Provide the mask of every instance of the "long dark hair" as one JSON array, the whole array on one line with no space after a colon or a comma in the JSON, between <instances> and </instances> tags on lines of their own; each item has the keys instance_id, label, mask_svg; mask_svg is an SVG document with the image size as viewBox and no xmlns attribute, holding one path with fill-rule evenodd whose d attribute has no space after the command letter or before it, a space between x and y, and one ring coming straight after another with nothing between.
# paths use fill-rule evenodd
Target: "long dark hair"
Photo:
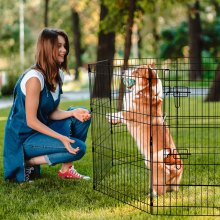
<instances>
[{"instance_id":1,"label":"long dark hair","mask_svg":"<svg viewBox=\"0 0 220 220\"><path fill-rule=\"evenodd\" d=\"M40 33L39 38L38 36L37 47L35 57L36 65L36 69L40 70L44 76L46 83L50 91L55 91L54 81L57 83L61 83L61 81L59 73L59 69L61 69L68 72L67 61L67 56L69 52L69 42L67 34L63 31L58 29L48 28L44 28ZM56 57L58 53L58 37L59 35L63 37L65 40L65 45L66 53L64 57L64 62L60 64L57 63Z\"/></svg>"}]
</instances>

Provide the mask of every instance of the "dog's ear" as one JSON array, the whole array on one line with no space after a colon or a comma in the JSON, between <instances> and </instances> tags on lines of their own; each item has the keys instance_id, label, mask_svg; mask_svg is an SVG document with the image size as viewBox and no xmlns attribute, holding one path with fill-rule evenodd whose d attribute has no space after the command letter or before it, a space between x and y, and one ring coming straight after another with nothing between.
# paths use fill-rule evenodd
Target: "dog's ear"
<instances>
[{"instance_id":1,"label":"dog's ear","mask_svg":"<svg viewBox=\"0 0 220 220\"><path fill-rule=\"evenodd\" d=\"M148 68L152 69L152 70L154 73L154 75L155 73L157 77L157 72L155 63L151 63L153 64L149 64L148 67Z\"/></svg>"},{"instance_id":2,"label":"dog's ear","mask_svg":"<svg viewBox=\"0 0 220 220\"><path fill-rule=\"evenodd\" d=\"M152 69L149 65L148 68L148 77L146 77L152 80L152 85L156 85L157 83L157 75L156 70Z\"/></svg>"}]
</instances>

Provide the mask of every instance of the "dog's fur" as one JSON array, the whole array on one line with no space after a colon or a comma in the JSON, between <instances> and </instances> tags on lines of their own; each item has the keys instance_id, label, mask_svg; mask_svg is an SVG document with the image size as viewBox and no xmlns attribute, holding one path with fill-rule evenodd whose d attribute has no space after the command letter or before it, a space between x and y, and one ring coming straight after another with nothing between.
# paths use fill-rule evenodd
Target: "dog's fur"
<instances>
[{"instance_id":1,"label":"dog's fur","mask_svg":"<svg viewBox=\"0 0 220 220\"><path fill-rule=\"evenodd\" d=\"M177 192L179 183L180 183L183 171L183 163L177 151L168 127L165 122L163 117L162 108L163 99L162 98L162 83L158 76L154 65L143 65L134 70L130 75L128 71L124 77L128 77L135 80L135 84L130 88L131 92L126 94L123 101L124 110L116 113L108 114L108 119L112 124L125 123L129 132L135 140L140 151L145 156L145 165L152 171L153 192L154 196L163 194L167 191L173 190Z\"/></svg>"}]
</instances>

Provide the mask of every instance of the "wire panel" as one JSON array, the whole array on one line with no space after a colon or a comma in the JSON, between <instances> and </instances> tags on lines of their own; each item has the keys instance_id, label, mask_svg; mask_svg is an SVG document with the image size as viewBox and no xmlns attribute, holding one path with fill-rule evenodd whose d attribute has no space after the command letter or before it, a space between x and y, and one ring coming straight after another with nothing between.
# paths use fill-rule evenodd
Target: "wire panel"
<instances>
[{"instance_id":1,"label":"wire panel","mask_svg":"<svg viewBox=\"0 0 220 220\"><path fill-rule=\"evenodd\" d=\"M148 58L144 59L130 59L126 68L123 60L107 60L88 65L90 88L90 95L92 118L93 170L94 174L93 183L94 189L148 213L159 215L206 215L220 215L220 102L220 98L217 92L219 85L218 76L218 61L210 58L203 58L201 70L193 69L193 59L181 58L170 60L164 60ZM190 74L199 75L197 80L191 80Z\"/></svg>"}]
</instances>

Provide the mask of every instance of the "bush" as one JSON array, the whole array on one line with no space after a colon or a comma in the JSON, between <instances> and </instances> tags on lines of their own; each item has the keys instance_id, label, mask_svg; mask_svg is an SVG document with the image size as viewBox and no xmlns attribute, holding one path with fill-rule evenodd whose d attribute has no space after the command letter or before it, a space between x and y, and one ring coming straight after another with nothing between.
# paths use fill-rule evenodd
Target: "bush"
<instances>
[{"instance_id":1,"label":"bush","mask_svg":"<svg viewBox=\"0 0 220 220\"><path fill-rule=\"evenodd\" d=\"M7 84L5 85L1 88L1 92L2 96L6 96L14 94L13 93L13 92L16 82L18 79L18 75L17 75L10 73L9 75L8 73L7 80Z\"/></svg>"}]
</instances>

